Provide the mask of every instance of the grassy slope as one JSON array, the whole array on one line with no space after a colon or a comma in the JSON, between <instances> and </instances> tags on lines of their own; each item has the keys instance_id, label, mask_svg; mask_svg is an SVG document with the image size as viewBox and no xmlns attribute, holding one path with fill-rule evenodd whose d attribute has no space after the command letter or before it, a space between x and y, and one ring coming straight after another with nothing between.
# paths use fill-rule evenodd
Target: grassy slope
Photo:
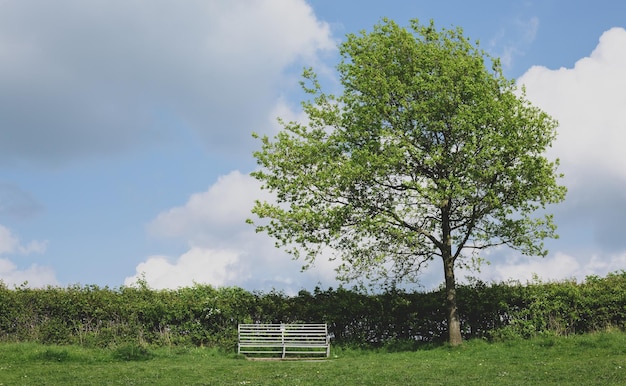
<instances>
[{"instance_id":1,"label":"grassy slope","mask_svg":"<svg viewBox=\"0 0 626 386\"><path fill-rule=\"evenodd\" d=\"M515 341L491 344L480 341L469 341L459 348L441 347L413 352L400 352L394 353L335 349L330 360L311 362L248 361L206 349L165 348L152 350L148 355L139 354L131 361L120 360L129 352L29 344L0 344L0 385L415 385L447 385L452 384L473 385L626 385L626 333L612 332L562 338L546 337L523 341Z\"/></svg>"}]
</instances>

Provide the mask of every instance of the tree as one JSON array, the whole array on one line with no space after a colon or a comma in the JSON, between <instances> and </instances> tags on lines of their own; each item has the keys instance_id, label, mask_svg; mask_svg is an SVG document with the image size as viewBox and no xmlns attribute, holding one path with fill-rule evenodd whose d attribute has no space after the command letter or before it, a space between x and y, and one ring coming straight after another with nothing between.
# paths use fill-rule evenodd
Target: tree
<instances>
[{"instance_id":1,"label":"tree","mask_svg":"<svg viewBox=\"0 0 626 386\"><path fill-rule=\"evenodd\" d=\"M499 62L466 38L460 28L437 30L433 22L426 26L413 19L408 30L384 18L372 31L349 35L340 48L342 60L337 67L343 91L339 97L323 92L313 70L305 70L302 86L313 98L302 103L308 119L305 123L280 121L284 128L273 138L261 137L262 148L254 154L261 168L251 174L276 196L276 202L256 202L253 212L263 221L256 224L258 231L266 232L277 240L277 246L306 261L305 268L326 251L333 251L331 258L340 260L337 277L345 281L356 280L393 282L418 280L419 271L435 258L441 258L444 271L449 339L452 345L463 343L455 287L455 267L462 265L473 267L482 260L480 252L493 246L506 245L528 255L546 255L542 239L557 236L552 216L540 210L565 198L565 187L558 185L558 160L549 161L544 154L556 136L556 121L526 100L523 90L519 93L514 81L505 79Z\"/></svg>"}]
</instances>

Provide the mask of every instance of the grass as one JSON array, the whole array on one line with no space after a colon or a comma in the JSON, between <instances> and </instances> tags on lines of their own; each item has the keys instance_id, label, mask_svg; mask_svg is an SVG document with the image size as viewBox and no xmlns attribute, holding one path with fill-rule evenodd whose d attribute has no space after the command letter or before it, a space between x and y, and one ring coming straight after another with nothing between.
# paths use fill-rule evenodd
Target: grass
<instances>
[{"instance_id":1,"label":"grass","mask_svg":"<svg viewBox=\"0 0 626 386\"><path fill-rule=\"evenodd\" d=\"M606 332L571 337L544 337L526 340L491 343L478 340L468 342L457 348L442 346L410 352L396 352L357 350L334 348L330 360L314 361L248 361L234 354L225 354L213 349L191 348L167 348L149 349L127 346L116 349L90 349L73 346L47 346L30 343L0 343L0 385L438 385L460 384L467 385L626 385L626 332Z\"/></svg>"}]
</instances>

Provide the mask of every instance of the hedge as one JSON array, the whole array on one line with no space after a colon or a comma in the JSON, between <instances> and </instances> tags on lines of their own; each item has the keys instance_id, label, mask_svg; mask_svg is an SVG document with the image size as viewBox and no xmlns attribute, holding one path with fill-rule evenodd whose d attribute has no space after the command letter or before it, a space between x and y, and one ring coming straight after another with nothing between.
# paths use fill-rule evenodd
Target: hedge
<instances>
[{"instance_id":1,"label":"hedge","mask_svg":"<svg viewBox=\"0 0 626 386\"><path fill-rule=\"evenodd\" d=\"M446 331L444 291L440 289L428 292L410 292L396 289L378 293L342 288L316 289L312 292L303 290L291 297L279 291L252 292L236 287L215 288L208 285L196 285L175 290L153 290L141 282L137 287L103 288L92 285L32 289L25 286L9 288L0 281L0 341L30 341L46 343L109 347L132 342L140 344L214 346L231 349L236 345L237 324L245 323L325 322L335 344L367 347L408 343L414 345L445 342ZM622 271L602 277L589 276L581 284L574 281L520 283L516 282L490 283L475 280L457 288L464 338L504 339L525 338L541 334L569 335L626 326L626 272Z\"/></svg>"}]
</instances>

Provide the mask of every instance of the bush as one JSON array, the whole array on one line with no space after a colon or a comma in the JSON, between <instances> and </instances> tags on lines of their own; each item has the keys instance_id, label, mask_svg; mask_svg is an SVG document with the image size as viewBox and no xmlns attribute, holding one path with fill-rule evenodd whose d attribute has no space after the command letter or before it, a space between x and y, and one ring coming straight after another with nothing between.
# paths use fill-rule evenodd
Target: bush
<instances>
[{"instance_id":1,"label":"bush","mask_svg":"<svg viewBox=\"0 0 626 386\"><path fill-rule=\"evenodd\" d=\"M355 347L386 347L393 350L441 342L446 340L445 301L443 289L426 292L410 292L394 289L381 293L369 294L359 290L342 288L316 289L311 293L303 290L293 297L277 291L251 293L236 287L217 288L201 285L175 290L152 290L143 282L138 287L102 288L95 286L35 289L20 287L10 289L0 282L0 341L29 341L50 344L77 344L89 347L202 346L234 351L237 341L237 324L242 323L267 323L320 322L327 323L334 344ZM543 283L538 280L523 285L517 282L488 284L475 279L457 288L462 331L465 338L513 339L537 336L577 334L613 328L626 328L626 272L611 273L604 278L590 276L582 283L568 281Z\"/></svg>"}]
</instances>

